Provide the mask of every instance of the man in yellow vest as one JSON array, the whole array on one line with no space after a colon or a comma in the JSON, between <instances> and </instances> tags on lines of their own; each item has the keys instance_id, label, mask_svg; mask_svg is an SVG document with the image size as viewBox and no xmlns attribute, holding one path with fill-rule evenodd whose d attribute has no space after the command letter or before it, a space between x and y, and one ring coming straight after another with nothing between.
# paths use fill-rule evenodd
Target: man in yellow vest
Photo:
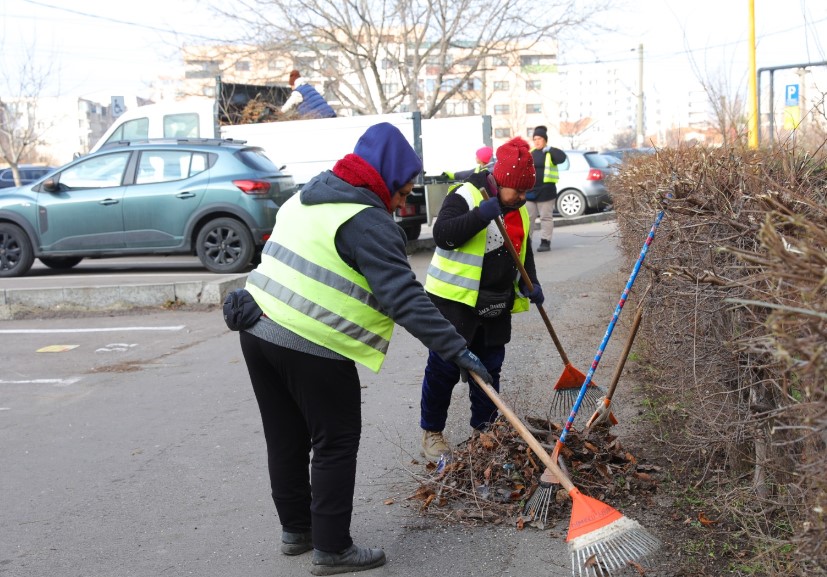
<instances>
[{"instance_id":1,"label":"man in yellow vest","mask_svg":"<svg viewBox=\"0 0 827 577\"><path fill-rule=\"evenodd\" d=\"M437 246L427 274L425 288L437 308L457 329L493 378L493 387L499 392L499 377L511 331L511 313L528 310L528 302L543 303L543 292L537 279L530 239L530 222L525 205L525 192L535 184L535 169L528 145L522 138L514 138L498 148L493 173L485 171L472 175L465 183L452 190L444 200L433 229L434 240ZM430 349L422 386L420 426L423 430L422 453L429 461L436 462L451 450L443 434L453 389L462 375L456 364L436 350ZM479 387L469 385L471 408L470 426L476 430L483 430L496 418L497 408ZM504 227L532 281L534 290L529 294L524 288L516 265L494 220L503 217ZM481 190L486 190L490 197L485 201Z\"/></svg>"},{"instance_id":2,"label":"man in yellow vest","mask_svg":"<svg viewBox=\"0 0 827 577\"><path fill-rule=\"evenodd\" d=\"M547 126L536 126L533 132L533 144L532 154L536 175L535 185L526 193L527 205L532 225L539 215L541 228L540 233L540 243L536 252L549 251L553 230L553 214L558 193L556 185L559 179L558 166L567 160L567 156L564 151L548 145L548 139Z\"/></svg>"},{"instance_id":3,"label":"man in yellow vest","mask_svg":"<svg viewBox=\"0 0 827 577\"><path fill-rule=\"evenodd\" d=\"M246 287L261 311L250 326L239 326L241 346L261 413L267 449L272 493L282 528L282 554L297 555L313 549L311 574L325 575L366 570L386 563L383 550L355 546L350 535L357 456L361 430L360 383L355 362L379 372L396 322L427 346L464 370L471 370L492 382L483 364L468 349L465 341L431 302L410 268L406 253L406 237L391 215L413 189L413 179L422 171L422 162L400 131L389 123L370 126L357 143L353 152L313 179L280 208L271 237L263 249L261 264L249 275Z\"/></svg>"}]
</instances>

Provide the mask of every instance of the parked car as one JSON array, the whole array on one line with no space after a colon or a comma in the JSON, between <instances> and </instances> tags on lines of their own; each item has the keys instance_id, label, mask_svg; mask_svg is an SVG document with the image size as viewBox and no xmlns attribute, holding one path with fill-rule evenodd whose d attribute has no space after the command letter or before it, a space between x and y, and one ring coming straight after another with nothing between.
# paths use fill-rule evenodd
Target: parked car
<instances>
[{"instance_id":1,"label":"parked car","mask_svg":"<svg viewBox=\"0 0 827 577\"><path fill-rule=\"evenodd\" d=\"M27 184L34 182L45 176L56 169L50 166L45 166L26 164L18 165L21 182L21 186ZM0 188L8 188L17 186L15 183L12 168L0 168Z\"/></svg>"},{"instance_id":2,"label":"parked car","mask_svg":"<svg viewBox=\"0 0 827 577\"><path fill-rule=\"evenodd\" d=\"M69 269L88 257L97 258L144 255L195 254L208 270L218 273L239 273L247 267L270 235L279 206L294 193L296 188L292 176L284 174L256 147L248 146L242 141L195 139L191 140L115 143L71 162L33 184L10 189L0 195L0 277L20 276L28 271L36 258L51 268Z\"/></svg>"},{"instance_id":3,"label":"parked car","mask_svg":"<svg viewBox=\"0 0 827 577\"><path fill-rule=\"evenodd\" d=\"M630 157L641 155L653 154L657 151L652 147L642 147L640 148L620 148L602 151L601 154L613 156L623 161Z\"/></svg>"},{"instance_id":4,"label":"parked car","mask_svg":"<svg viewBox=\"0 0 827 577\"><path fill-rule=\"evenodd\" d=\"M557 212L564 218L570 218L582 215L589 211L603 211L611 205L611 199L605 184L604 178L614 169L608 160L602 155L594 151L566 150L567 160L558 166L559 178L557 185L558 195L556 205Z\"/></svg>"}]
</instances>

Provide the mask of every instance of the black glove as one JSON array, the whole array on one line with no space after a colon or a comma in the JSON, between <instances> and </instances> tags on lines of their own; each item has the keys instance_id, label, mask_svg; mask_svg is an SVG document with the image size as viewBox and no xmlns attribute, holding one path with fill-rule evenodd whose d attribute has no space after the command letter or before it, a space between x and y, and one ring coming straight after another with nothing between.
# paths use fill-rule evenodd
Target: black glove
<instances>
[{"instance_id":1,"label":"black glove","mask_svg":"<svg viewBox=\"0 0 827 577\"><path fill-rule=\"evenodd\" d=\"M530 300L530 302L536 305L542 305L544 301L544 297L542 289L539 283L533 282L532 284L533 290L528 291L526 284L521 280L519 284L520 292Z\"/></svg>"},{"instance_id":2,"label":"black glove","mask_svg":"<svg viewBox=\"0 0 827 577\"><path fill-rule=\"evenodd\" d=\"M478 207L478 211L481 218L487 222L490 222L502 214L502 210L498 198L495 197L482 201Z\"/></svg>"},{"instance_id":3,"label":"black glove","mask_svg":"<svg viewBox=\"0 0 827 577\"><path fill-rule=\"evenodd\" d=\"M471 371L478 375L486 384L492 385L493 381L491 376L479 358L467 348L458 355L452 360L460 369L460 374L462 382L468 382L469 378L468 371Z\"/></svg>"},{"instance_id":4,"label":"black glove","mask_svg":"<svg viewBox=\"0 0 827 577\"><path fill-rule=\"evenodd\" d=\"M226 325L230 330L237 331L249 328L258 322L263 312L258 305L249 292L244 289L237 289L227 294L223 303L223 314Z\"/></svg>"}]
</instances>

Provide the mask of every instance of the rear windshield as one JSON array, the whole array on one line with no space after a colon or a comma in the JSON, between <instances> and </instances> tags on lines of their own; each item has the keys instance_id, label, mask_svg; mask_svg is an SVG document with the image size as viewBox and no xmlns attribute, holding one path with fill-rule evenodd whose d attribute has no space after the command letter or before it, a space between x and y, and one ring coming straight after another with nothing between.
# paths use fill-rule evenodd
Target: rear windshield
<instances>
[{"instance_id":1,"label":"rear windshield","mask_svg":"<svg viewBox=\"0 0 827 577\"><path fill-rule=\"evenodd\" d=\"M272 174L278 173L279 171L275 164L259 149L244 149L236 153L236 156L247 166L256 170Z\"/></svg>"},{"instance_id":2,"label":"rear windshield","mask_svg":"<svg viewBox=\"0 0 827 577\"><path fill-rule=\"evenodd\" d=\"M593 152L584 154L584 156L591 167L596 168L610 168L610 163L603 155Z\"/></svg>"}]
</instances>

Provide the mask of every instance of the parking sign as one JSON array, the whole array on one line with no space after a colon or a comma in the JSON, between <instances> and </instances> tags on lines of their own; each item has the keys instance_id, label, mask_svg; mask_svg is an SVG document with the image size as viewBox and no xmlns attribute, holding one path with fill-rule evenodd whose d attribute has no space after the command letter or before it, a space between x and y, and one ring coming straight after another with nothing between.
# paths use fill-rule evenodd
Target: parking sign
<instances>
[{"instance_id":1,"label":"parking sign","mask_svg":"<svg viewBox=\"0 0 827 577\"><path fill-rule=\"evenodd\" d=\"M799 106L799 84L792 84L790 85L786 85L785 90L785 106L790 107Z\"/></svg>"}]
</instances>

